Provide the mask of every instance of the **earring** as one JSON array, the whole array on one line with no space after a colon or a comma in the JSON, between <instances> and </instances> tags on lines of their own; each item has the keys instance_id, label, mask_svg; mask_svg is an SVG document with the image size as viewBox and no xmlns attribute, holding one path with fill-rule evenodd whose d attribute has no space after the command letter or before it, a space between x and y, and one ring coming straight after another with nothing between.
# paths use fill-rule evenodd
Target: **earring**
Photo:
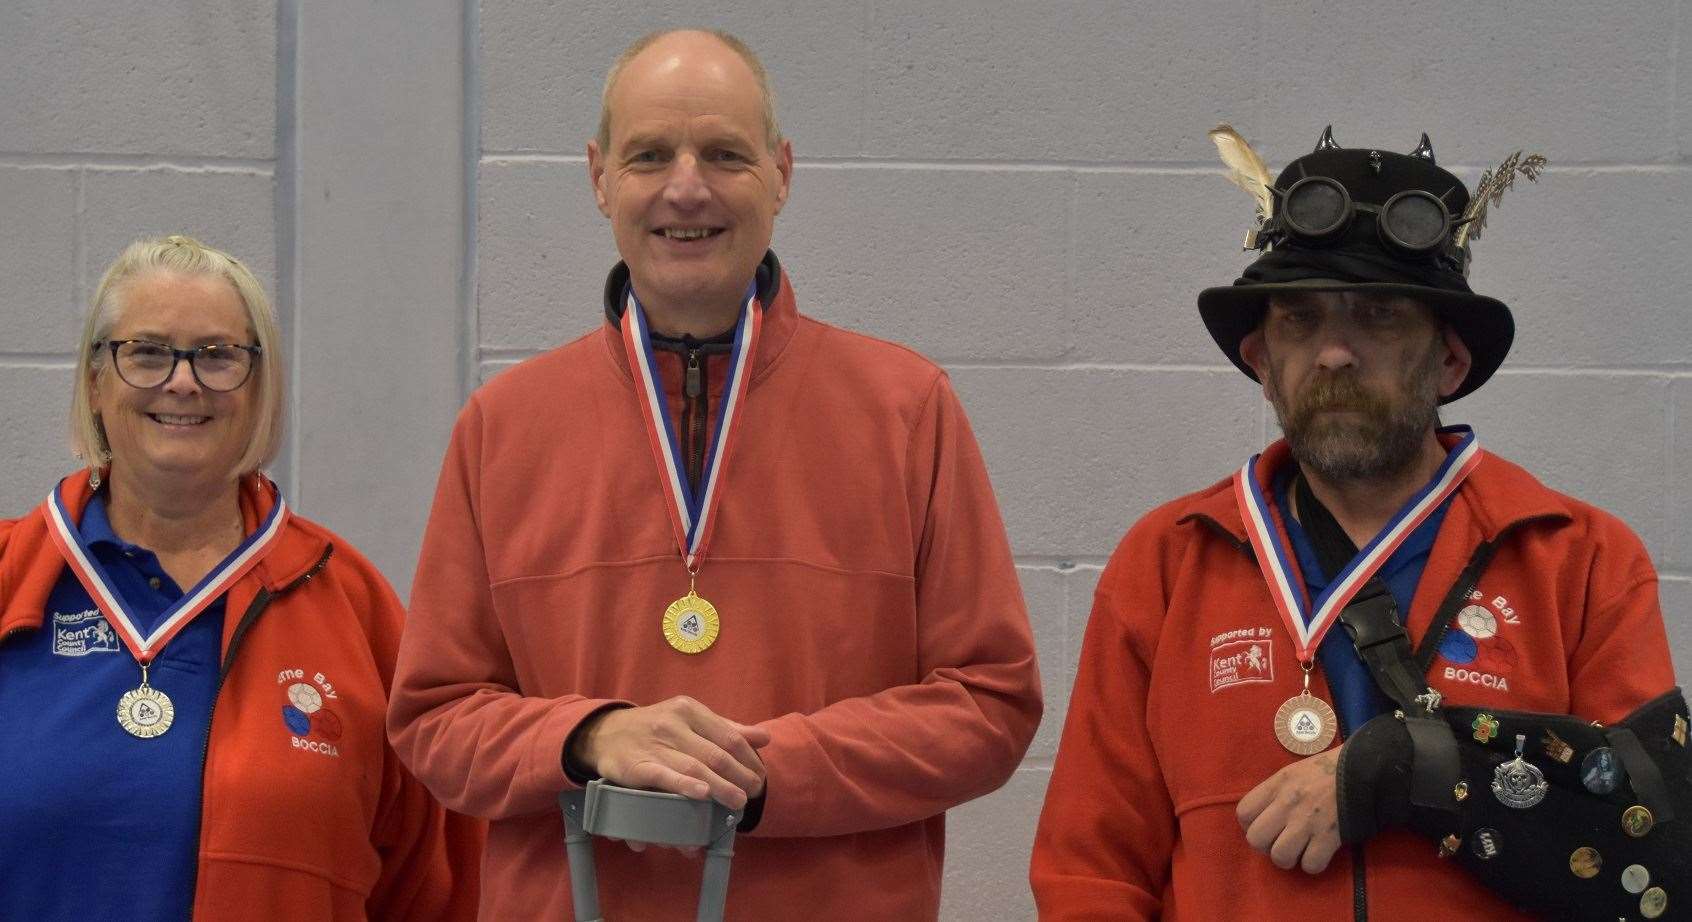
<instances>
[{"instance_id":1,"label":"earring","mask_svg":"<svg viewBox=\"0 0 1692 922\"><path fill-rule=\"evenodd\" d=\"M88 477L89 486L91 491L98 491L103 481L99 468L91 468Z\"/></svg>"}]
</instances>

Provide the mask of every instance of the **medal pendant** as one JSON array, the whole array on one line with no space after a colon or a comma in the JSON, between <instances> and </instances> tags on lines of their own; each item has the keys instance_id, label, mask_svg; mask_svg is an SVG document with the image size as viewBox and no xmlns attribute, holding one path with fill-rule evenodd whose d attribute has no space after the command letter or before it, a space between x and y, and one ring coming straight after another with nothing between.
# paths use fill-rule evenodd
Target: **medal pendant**
<instances>
[{"instance_id":1,"label":"medal pendant","mask_svg":"<svg viewBox=\"0 0 1692 922\"><path fill-rule=\"evenodd\" d=\"M663 632L668 643L677 651L687 654L698 654L712 646L720 631L720 618L713 605L690 589L688 593L669 605L664 614L662 622Z\"/></svg>"},{"instance_id":2,"label":"medal pendant","mask_svg":"<svg viewBox=\"0 0 1692 922\"><path fill-rule=\"evenodd\" d=\"M1514 759L1496 767L1491 785L1495 797L1505 806L1515 809L1526 809L1536 806L1545 798L1549 785L1539 768L1526 761L1522 756L1526 737L1519 733L1516 738L1516 754Z\"/></svg>"},{"instance_id":3,"label":"medal pendant","mask_svg":"<svg viewBox=\"0 0 1692 922\"><path fill-rule=\"evenodd\" d=\"M1325 701L1305 691L1285 701L1277 711L1274 721L1275 736L1284 747L1297 755L1308 756L1326 750L1336 736L1337 719L1334 711Z\"/></svg>"},{"instance_id":4,"label":"medal pendant","mask_svg":"<svg viewBox=\"0 0 1692 922\"><path fill-rule=\"evenodd\" d=\"M125 693L120 699L117 709L117 718L120 725L126 732L138 738L149 739L162 735L169 729L174 719L174 705L166 694L144 683L138 687Z\"/></svg>"}]
</instances>

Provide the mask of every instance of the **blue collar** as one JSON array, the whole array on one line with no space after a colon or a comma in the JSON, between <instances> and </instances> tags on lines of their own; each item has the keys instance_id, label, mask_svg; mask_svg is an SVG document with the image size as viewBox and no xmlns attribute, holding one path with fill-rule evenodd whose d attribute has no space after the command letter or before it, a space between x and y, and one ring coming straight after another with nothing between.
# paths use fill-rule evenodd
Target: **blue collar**
<instances>
[{"instance_id":1,"label":"blue collar","mask_svg":"<svg viewBox=\"0 0 1692 922\"><path fill-rule=\"evenodd\" d=\"M115 534L110 523L107 508L106 494L102 491L94 494L85 507L81 520L77 527L78 532L90 548L103 544L112 546L121 551L139 551L143 549L124 540Z\"/></svg>"}]
</instances>

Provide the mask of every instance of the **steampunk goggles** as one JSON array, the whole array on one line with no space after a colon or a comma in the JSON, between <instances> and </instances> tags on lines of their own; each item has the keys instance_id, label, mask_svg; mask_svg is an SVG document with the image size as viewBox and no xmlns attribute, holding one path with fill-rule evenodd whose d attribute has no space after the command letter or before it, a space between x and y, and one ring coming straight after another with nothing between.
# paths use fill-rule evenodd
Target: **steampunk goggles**
<instances>
[{"instance_id":1,"label":"steampunk goggles","mask_svg":"<svg viewBox=\"0 0 1692 922\"><path fill-rule=\"evenodd\" d=\"M1400 191L1379 205L1354 201L1345 186L1336 179L1324 176L1309 176L1295 182L1283 192L1274 190L1280 200L1274 216L1265 227L1271 241L1284 236L1308 245L1321 245L1334 242L1344 237L1359 214L1371 215L1382 245L1410 255L1421 255L1457 249L1452 242L1457 223L1442 198L1428 191L1416 189Z\"/></svg>"}]
</instances>

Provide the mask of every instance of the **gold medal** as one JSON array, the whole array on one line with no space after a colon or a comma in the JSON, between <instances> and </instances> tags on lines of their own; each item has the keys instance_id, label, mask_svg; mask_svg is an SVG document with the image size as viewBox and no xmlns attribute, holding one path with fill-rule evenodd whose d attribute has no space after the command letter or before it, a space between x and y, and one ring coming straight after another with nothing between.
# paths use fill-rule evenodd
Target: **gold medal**
<instances>
[{"instance_id":1,"label":"gold medal","mask_svg":"<svg viewBox=\"0 0 1692 922\"><path fill-rule=\"evenodd\" d=\"M666 639L673 648L685 654L698 654L712 646L720 631L720 618L714 606L695 592L691 585L689 592L669 605L663 616L662 627Z\"/></svg>"},{"instance_id":2,"label":"gold medal","mask_svg":"<svg viewBox=\"0 0 1692 922\"><path fill-rule=\"evenodd\" d=\"M1309 756L1325 750L1335 738L1337 727L1337 718L1332 708L1324 701L1308 692L1312 664L1301 664L1304 671L1304 687L1299 694L1288 699L1279 707L1274 720L1274 733L1283 747L1298 755Z\"/></svg>"},{"instance_id":3,"label":"gold medal","mask_svg":"<svg viewBox=\"0 0 1692 922\"><path fill-rule=\"evenodd\" d=\"M124 730L137 738L148 739L162 735L169 729L174 719L174 705L166 694L151 687L147 679L147 667L142 665L142 685L122 695L118 704L117 719Z\"/></svg>"}]
</instances>

